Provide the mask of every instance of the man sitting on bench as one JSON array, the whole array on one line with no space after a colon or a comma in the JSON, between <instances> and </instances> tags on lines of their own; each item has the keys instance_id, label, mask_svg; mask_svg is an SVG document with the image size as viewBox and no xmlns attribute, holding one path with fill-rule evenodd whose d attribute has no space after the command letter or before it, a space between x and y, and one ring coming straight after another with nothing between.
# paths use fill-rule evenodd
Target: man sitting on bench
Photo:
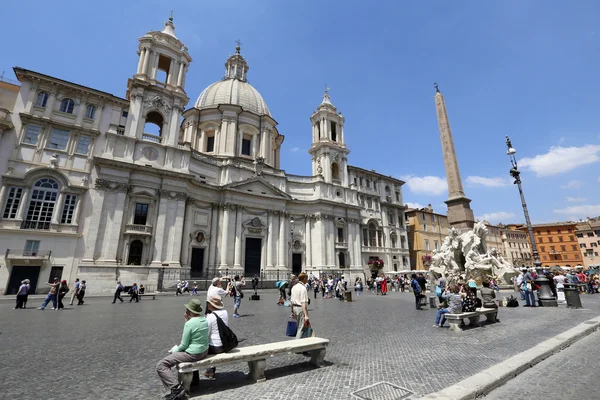
<instances>
[{"instance_id":1,"label":"man sitting on bench","mask_svg":"<svg viewBox=\"0 0 600 400\"><path fill-rule=\"evenodd\" d=\"M462 312L462 298L466 296L463 292L459 294L459 288L455 285L450 285L442 295L441 297L448 302L448 308L442 308L438 309L437 313L434 327L440 328L444 325L445 321L444 314L450 313L451 314L457 314Z\"/></svg>"}]
</instances>

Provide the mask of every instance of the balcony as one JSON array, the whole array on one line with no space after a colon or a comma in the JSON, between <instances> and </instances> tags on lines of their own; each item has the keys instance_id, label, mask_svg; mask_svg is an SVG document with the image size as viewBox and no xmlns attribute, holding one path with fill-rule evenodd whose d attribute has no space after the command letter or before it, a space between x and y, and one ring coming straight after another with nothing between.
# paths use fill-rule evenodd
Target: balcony
<instances>
[{"instance_id":1,"label":"balcony","mask_svg":"<svg viewBox=\"0 0 600 400\"><path fill-rule=\"evenodd\" d=\"M143 133L142 138L144 140L151 141L157 143L161 143L162 139L160 136L155 135L147 133Z\"/></svg>"},{"instance_id":2,"label":"balcony","mask_svg":"<svg viewBox=\"0 0 600 400\"><path fill-rule=\"evenodd\" d=\"M48 250L41 250L11 249L7 249L5 255L5 259L36 259L41 260L50 259L52 251Z\"/></svg>"},{"instance_id":3,"label":"balcony","mask_svg":"<svg viewBox=\"0 0 600 400\"><path fill-rule=\"evenodd\" d=\"M144 225L133 224L130 224L126 225L125 233L132 234L152 235L152 226Z\"/></svg>"},{"instance_id":4,"label":"balcony","mask_svg":"<svg viewBox=\"0 0 600 400\"><path fill-rule=\"evenodd\" d=\"M348 247L348 246L347 242L337 241L336 240L335 247L337 249L347 249Z\"/></svg>"},{"instance_id":5,"label":"balcony","mask_svg":"<svg viewBox=\"0 0 600 400\"><path fill-rule=\"evenodd\" d=\"M26 220L21 223L21 229L34 230L50 230L51 224L51 222L41 221L28 221Z\"/></svg>"}]
</instances>

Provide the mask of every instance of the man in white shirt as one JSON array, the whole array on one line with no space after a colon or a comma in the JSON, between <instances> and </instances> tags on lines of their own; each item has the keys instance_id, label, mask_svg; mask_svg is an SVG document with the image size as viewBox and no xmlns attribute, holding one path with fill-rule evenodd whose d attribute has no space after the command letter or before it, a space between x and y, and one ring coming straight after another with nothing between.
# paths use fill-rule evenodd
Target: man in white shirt
<instances>
[{"instance_id":1,"label":"man in white shirt","mask_svg":"<svg viewBox=\"0 0 600 400\"><path fill-rule=\"evenodd\" d=\"M207 291L207 299L206 308L208 311L209 305L209 301L210 297L215 296L220 296L221 298L225 297L229 295L228 291L224 290L222 287L222 283L221 278L217 277L216 277L212 279L212 282Z\"/></svg>"},{"instance_id":2,"label":"man in white shirt","mask_svg":"<svg viewBox=\"0 0 600 400\"><path fill-rule=\"evenodd\" d=\"M298 282L293 287L291 291L291 295L292 313L296 316L297 326L297 330L296 339L300 339L302 334L302 330L305 325L309 323L309 316L307 308L308 302L308 293L305 285L308 278L307 274L301 273L298 277Z\"/></svg>"}]
</instances>

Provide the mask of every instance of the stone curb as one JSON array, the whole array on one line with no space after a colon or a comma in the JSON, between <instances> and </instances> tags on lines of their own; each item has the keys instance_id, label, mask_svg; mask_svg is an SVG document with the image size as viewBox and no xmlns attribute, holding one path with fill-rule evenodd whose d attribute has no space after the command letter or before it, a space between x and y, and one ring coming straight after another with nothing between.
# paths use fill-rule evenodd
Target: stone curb
<instances>
[{"instance_id":1,"label":"stone curb","mask_svg":"<svg viewBox=\"0 0 600 400\"><path fill-rule=\"evenodd\" d=\"M470 400L479 398L488 394L493 390L503 385L510 380L545 359L563 350L579 340L596 331L600 326L600 316L582 323L562 333L508 359L466 379L443 390L423 396L420 400Z\"/></svg>"}]
</instances>

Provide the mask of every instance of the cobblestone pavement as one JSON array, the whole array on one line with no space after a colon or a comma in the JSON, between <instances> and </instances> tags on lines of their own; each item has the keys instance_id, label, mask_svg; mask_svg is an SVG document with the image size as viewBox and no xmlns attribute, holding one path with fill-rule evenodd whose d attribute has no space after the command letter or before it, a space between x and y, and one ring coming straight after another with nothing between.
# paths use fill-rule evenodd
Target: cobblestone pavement
<instances>
[{"instance_id":1,"label":"cobblestone pavement","mask_svg":"<svg viewBox=\"0 0 600 400\"><path fill-rule=\"evenodd\" d=\"M485 397L486 400L544 400L560 398L565 399L593 399L599 397L595 379L597 379L598 357L596 351L597 343L600 338L600 332L595 332L577 342L568 348L536 365L510 381L505 385L495 390Z\"/></svg>"},{"instance_id":2,"label":"cobblestone pavement","mask_svg":"<svg viewBox=\"0 0 600 400\"><path fill-rule=\"evenodd\" d=\"M470 329L458 334L447 330L433 328L434 310L415 311L413 294L391 292L385 297L366 294L350 303L318 298L309 306L311 321L317 335L331 340L324 367L314 370L301 355L280 356L267 360L267 383L252 384L243 377L248 371L247 364L231 365L217 369L217 380L203 380L193 395L205 399L225 396L241 399L295 399L320 398L351 399L350 393L381 381L386 381L421 395L442 389L493 365L600 313L600 296L584 296L584 310L570 310L563 308L500 308L501 323ZM83 307L69 306L64 311L36 310L42 300L30 301L28 310L13 310L14 302L0 301L0 398L25 398L32 394L48 400L69 398L86 399L158 399L165 393L156 375L155 365L180 338L183 324L183 305L189 298L170 296L135 303L111 304L110 298L89 298ZM286 340L285 327L290 309L276 306L277 293L264 290L260 301L243 300L240 319L231 319L231 326L244 346ZM231 313L232 300L228 298L225 303Z\"/></svg>"}]
</instances>

